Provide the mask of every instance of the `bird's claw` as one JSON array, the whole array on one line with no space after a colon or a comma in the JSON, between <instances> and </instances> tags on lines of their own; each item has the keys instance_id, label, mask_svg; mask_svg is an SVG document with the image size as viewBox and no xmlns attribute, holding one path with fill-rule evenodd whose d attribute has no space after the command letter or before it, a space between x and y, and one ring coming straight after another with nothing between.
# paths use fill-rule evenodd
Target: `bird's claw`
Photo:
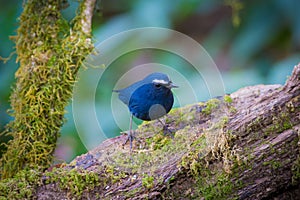
<instances>
[{"instance_id":1,"label":"bird's claw","mask_svg":"<svg viewBox=\"0 0 300 200\"><path fill-rule=\"evenodd\" d=\"M132 147L133 145L132 144L134 139L135 141L136 137L132 134L134 133L130 133L126 134L128 135L124 143L123 144L124 147L128 142L129 140L130 144L130 151L132 151Z\"/></svg>"},{"instance_id":2,"label":"bird's claw","mask_svg":"<svg viewBox=\"0 0 300 200\"><path fill-rule=\"evenodd\" d=\"M171 128L170 129L168 125L164 125L163 128L163 134L166 136L171 136L169 137L174 138L174 134L172 134L176 131L175 130Z\"/></svg>"}]
</instances>

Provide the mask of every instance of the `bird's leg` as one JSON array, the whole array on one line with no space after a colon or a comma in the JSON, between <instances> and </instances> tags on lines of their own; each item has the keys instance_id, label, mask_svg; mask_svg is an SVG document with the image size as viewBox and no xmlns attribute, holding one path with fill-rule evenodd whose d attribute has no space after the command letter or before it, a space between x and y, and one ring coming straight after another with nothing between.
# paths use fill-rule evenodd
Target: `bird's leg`
<instances>
[{"instance_id":1,"label":"bird's leg","mask_svg":"<svg viewBox=\"0 0 300 200\"><path fill-rule=\"evenodd\" d=\"M128 138L129 136L130 146L130 153L132 150L132 143L133 139L132 128L132 124L133 116L131 113L130 122L130 128Z\"/></svg>"},{"instance_id":2,"label":"bird's leg","mask_svg":"<svg viewBox=\"0 0 300 200\"><path fill-rule=\"evenodd\" d=\"M132 124L133 116L131 113L130 122L128 136L126 140L123 145L125 145L129 140L130 144L130 153L132 150L132 145L133 137L134 137L132 133Z\"/></svg>"},{"instance_id":3,"label":"bird's leg","mask_svg":"<svg viewBox=\"0 0 300 200\"><path fill-rule=\"evenodd\" d=\"M157 119L162 125L164 128L166 126L165 123L164 123L159 119Z\"/></svg>"}]
</instances>

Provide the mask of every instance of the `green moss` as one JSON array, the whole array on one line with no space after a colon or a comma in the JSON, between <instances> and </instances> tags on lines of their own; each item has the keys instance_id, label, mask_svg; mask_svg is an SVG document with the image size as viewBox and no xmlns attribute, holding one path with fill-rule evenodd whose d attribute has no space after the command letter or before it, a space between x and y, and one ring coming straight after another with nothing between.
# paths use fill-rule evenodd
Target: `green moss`
<instances>
[{"instance_id":1,"label":"green moss","mask_svg":"<svg viewBox=\"0 0 300 200\"><path fill-rule=\"evenodd\" d=\"M142 186L147 188L148 189L152 188L154 184L154 177L152 176L147 175L149 174L144 174L143 178L142 179Z\"/></svg>"},{"instance_id":2,"label":"green moss","mask_svg":"<svg viewBox=\"0 0 300 200\"><path fill-rule=\"evenodd\" d=\"M155 150L160 149L169 144L170 144L172 139L161 134L156 134L154 137L150 138L149 137L146 141L148 144L153 146L153 150Z\"/></svg>"},{"instance_id":3,"label":"green moss","mask_svg":"<svg viewBox=\"0 0 300 200\"><path fill-rule=\"evenodd\" d=\"M232 113L236 113L237 111L237 109L235 107L231 106L230 105L229 112Z\"/></svg>"},{"instance_id":4,"label":"green moss","mask_svg":"<svg viewBox=\"0 0 300 200\"><path fill-rule=\"evenodd\" d=\"M204 198L204 199L208 200L213 199L228 199L228 195L230 195L235 186L233 184L230 180L229 175L225 173L221 173L220 175L214 176L216 177L216 181L212 183L206 182L207 181L202 178L199 178L198 183L198 190ZM209 180L209 177L205 177L208 178ZM229 198L232 199L234 198Z\"/></svg>"},{"instance_id":5,"label":"green moss","mask_svg":"<svg viewBox=\"0 0 300 200\"><path fill-rule=\"evenodd\" d=\"M264 166L269 166L273 169L275 170L281 167L282 167L282 163L278 162L280 161L270 160L272 161L266 161L261 164Z\"/></svg>"},{"instance_id":6,"label":"green moss","mask_svg":"<svg viewBox=\"0 0 300 200\"><path fill-rule=\"evenodd\" d=\"M64 121L65 108L72 94L72 88L76 78L77 71L82 65L85 57L94 49L90 41L90 36L82 32L79 27L81 23L80 18L75 18L71 25L61 16L60 10L61 0L48 1L30 0L25 3L24 10L20 18L20 25L18 29L17 34L14 38L16 44L17 60L21 63L16 75L17 81L10 99L12 108L10 113L15 120L8 124L3 134L12 136L14 139L8 142L6 151L0 161L1 174L1 178L11 177L20 170L26 167L31 168L35 168L39 166L45 169L51 164L57 139L59 137L60 129ZM69 31L76 28L76 31Z\"/></svg>"},{"instance_id":7,"label":"green moss","mask_svg":"<svg viewBox=\"0 0 300 200\"><path fill-rule=\"evenodd\" d=\"M229 112L229 113L233 114L237 112L237 110L233 105L232 107L233 100L230 95L225 95L223 98L224 101L226 106L227 106L227 108Z\"/></svg>"},{"instance_id":8,"label":"green moss","mask_svg":"<svg viewBox=\"0 0 300 200\"><path fill-rule=\"evenodd\" d=\"M264 131L266 134L273 133L280 133L293 127L293 125L290 120L289 115L288 113L283 112L278 115L280 116L274 116L272 120L272 124L265 129Z\"/></svg>"},{"instance_id":9,"label":"green moss","mask_svg":"<svg viewBox=\"0 0 300 200\"><path fill-rule=\"evenodd\" d=\"M229 182L236 173L232 173L234 169L241 165L239 156L236 152L232 150L230 145L232 140L236 138L230 131L224 129L229 120L227 114L214 119L215 123L211 123L210 127L203 130L203 134L195 140L192 144L188 154L183 157L179 166L181 168L183 168L189 172L193 177L196 183L190 194L190 198L220 199L236 198L231 196L233 190L237 190L242 185L240 184ZM219 108L219 100L214 100L208 104L208 109L203 112L208 115L213 109ZM219 161L221 162L216 166L209 164L211 163L215 163Z\"/></svg>"},{"instance_id":10,"label":"green moss","mask_svg":"<svg viewBox=\"0 0 300 200\"><path fill-rule=\"evenodd\" d=\"M124 178L128 177L127 176L123 171L117 170L115 169L118 169L113 166L109 165L105 167L107 168L106 169L105 171L107 176L112 184L113 184Z\"/></svg>"},{"instance_id":11,"label":"green moss","mask_svg":"<svg viewBox=\"0 0 300 200\"><path fill-rule=\"evenodd\" d=\"M41 180L41 174L38 170L34 170L27 169L20 171L12 178L9 178L1 181L0 184L0 199L31 199L35 193L37 186L41 185L42 181Z\"/></svg>"},{"instance_id":12,"label":"green moss","mask_svg":"<svg viewBox=\"0 0 300 200\"><path fill-rule=\"evenodd\" d=\"M154 121L145 121L140 125L138 127L138 132L141 133L158 133L162 131L162 128L157 126L155 126Z\"/></svg>"},{"instance_id":13,"label":"green moss","mask_svg":"<svg viewBox=\"0 0 300 200\"><path fill-rule=\"evenodd\" d=\"M182 158L179 167L182 167L186 169L191 170L192 173L197 176L198 169L199 170L201 170L201 165L199 161L200 158L204 158L204 156L208 153L206 149L207 145L205 135L202 135L202 136L198 138L192 143L192 147L193 151L190 151L187 155Z\"/></svg>"},{"instance_id":14,"label":"green moss","mask_svg":"<svg viewBox=\"0 0 300 200\"><path fill-rule=\"evenodd\" d=\"M136 188L134 189L129 191L124 194L125 197L131 199L133 196L134 198L136 194L141 191L142 188Z\"/></svg>"},{"instance_id":15,"label":"green moss","mask_svg":"<svg viewBox=\"0 0 300 200\"><path fill-rule=\"evenodd\" d=\"M293 174L292 179L292 183L293 185L297 185L299 183L300 177L300 163L299 159L300 161L299 157L292 167L292 172Z\"/></svg>"},{"instance_id":16,"label":"green moss","mask_svg":"<svg viewBox=\"0 0 300 200\"><path fill-rule=\"evenodd\" d=\"M182 127L187 125L191 125L191 126L199 122L200 117L199 115L202 108L205 107L205 103L200 102L200 103L195 104L191 105L188 105L184 107L173 109L169 112L169 114L163 119L165 119L167 124L172 123L170 124L174 124L175 127Z\"/></svg>"},{"instance_id":17,"label":"green moss","mask_svg":"<svg viewBox=\"0 0 300 200\"><path fill-rule=\"evenodd\" d=\"M219 106L221 102L220 100L216 99L210 99L210 100L206 102L205 106L207 106L201 111L207 115L211 114L212 111L219 107Z\"/></svg>"},{"instance_id":18,"label":"green moss","mask_svg":"<svg viewBox=\"0 0 300 200\"><path fill-rule=\"evenodd\" d=\"M0 198L13 199L32 199L36 192L37 187L43 184L57 183L60 188L67 191L67 193L75 197L80 197L83 193L83 192L91 190L95 187L108 182L111 182L111 177L107 176L99 177L97 173L83 170L75 169L75 168L70 170L62 168L54 168L53 171L50 171L43 173L39 170L33 170L25 169L20 171L12 178L5 179L0 182Z\"/></svg>"},{"instance_id":19,"label":"green moss","mask_svg":"<svg viewBox=\"0 0 300 200\"><path fill-rule=\"evenodd\" d=\"M176 131L174 138L167 137L162 134L162 127L158 122L154 121L142 124L136 131L137 140L134 140L134 149L131 155L126 147L117 148L106 156L102 155L103 162L99 160L103 165L93 172L88 171L76 168L67 170L63 168L55 168L50 172L46 172L43 179L46 184L57 183L57 186L66 191L68 195L74 196L76 198L81 198L85 192L92 190L96 187L103 188L108 188L119 181L131 179L141 181L144 188L151 189L155 183L159 183L163 184L164 179L157 174L157 170L171 162L176 162L178 166L181 170L186 170L188 174L192 174L197 184L194 189L198 192L198 196L204 196L208 198L216 193L225 197L231 188L229 184L221 187L228 175L230 177L225 164L220 169L212 168L208 163L216 159L236 162L234 155L230 153L229 141L234 139L228 131L223 131L229 119L227 116L219 116L215 123L211 123L209 127L204 129L196 124L190 125L194 119L197 123L196 117L189 118L188 120L183 119L183 122L179 122L182 128ZM171 115L167 117L173 120L169 121L171 128L176 122L176 115L183 112L192 113L197 116L202 114L196 106L189 106L172 112L175 116ZM21 188L32 188L32 195L35 191L35 189L41 179L37 178L36 182L30 183L29 187L27 182L20 184ZM123 195L129 198L135 195L142 188L138 188ZM186 192L185 196L197 197L196 192ZM204 180L211 180L211 175L216 175L218 179L208 182ZM71 163L69 167L75 167L77 163ZM181 114L180 119L187 114ZM140 177L141 173L144 176Z\"/></svg>"},{"instance_id":20,"label":"green moss","mask_svg":"<svg viewBox=\"0 0 300 200\"><path fill-rule=\"evenodd\" d=\"M231 104L233 101L230 95L224 95L224 97L223 98L225 103Z\"/></svg>"},{"instance_id":21,"label":"green moss","mask_svg":"<svg viewBox=\"0 0 300 200\"><path fill-rule=\"evenodd\" d=\"M52 183L58 183L59 187L64 190L76 197L80 197L83 193L94 189L94 187L98 186L101 184L105 184L105 180L104 182L101 182L105 179L102 179L100 183L100 178L96 172L92 172L83 170L76 169L76 168L69 170L68 170L61 168L54 168L54 170L50 172L46 172L45 174L46 178L46 182L47 184Z\"/></svg>"},{"instance_id":22,"label":"green moss","mask_svg":"<svg viewBox=\"0 0 300 200\"><path fill-rule=\"evenodd\" d=\"M230 147L227 143L233 138L230 133L224 130L229 118L226 116L219 116L218 121L211 124L207 129L197 128L198 123L190 125L193 121L183 119L183 122L179 122L183 128L177 130L173 138L167 137L162 134L162 127L158 122L154 121L142 124L136 131L137 140L134 140L134 149L131 155L127 148L117 148L106 156L100 158L105 162L99 161L104 165L93 173L78 169L72 169L69 173L64 169L55 169L50 172L46 172L46 183L58 183L59 187L66 190L68 194L79 198L85 192L91 190L95 187L100 186L103 188L109 187L119 181L130 178L133 180L140 179L144 188L151 189L155 183L163 183L163 178L158 176L156 172L163 165L176 161L178 165L178 168L188 170L188 174L193 174L195 178L196 182L200 183L197 177L208 176L209 173L204 174L204 170L213 173L222 173L209 168L208 163L218 157L218 159L229 159L234 160L234 156L230 156ZM173 114L177 114L183 111L197 115L201 115L201 112L193 106L189 106L173 112ZM203 188L198 188L199 195L203 193L209 197L208 192L214 184L218 184L218 182L205 183ZM176 124L176 115L170 115L170 126ZM127 192L124 196L129 197L134 196L139 190ZM222 195L226 193L229 188L218 188L215 192L220 190ZM219 184L223 181L224 177L220 176ZM185 194L188 195L194 196L193 192ZM106 173L97 175L97 171ZM76 163L71 163L70 166L76 166ZM182 114L178 117L183 117L187 114ZM197 121L194 117L188 119ZM145 174L140 178L139 174ZM182 157L182 161L178 161Z\"/></svg>"}]
</instances>

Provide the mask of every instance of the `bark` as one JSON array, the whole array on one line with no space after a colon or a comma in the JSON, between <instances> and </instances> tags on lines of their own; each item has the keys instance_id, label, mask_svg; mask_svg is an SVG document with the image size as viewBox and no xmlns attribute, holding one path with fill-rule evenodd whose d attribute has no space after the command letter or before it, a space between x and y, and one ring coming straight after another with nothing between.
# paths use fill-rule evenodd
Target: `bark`
<instances>
[{"instance_id":1,"label":"bark","mask_svg":"<svg viewBox=\"0 0 300 200\"><path fill-rule=\"evenodd\" d=\"M182 109L182 113L176 112L170 113L168 125L175 133L175 138L168 140L176 146L185 143L184 148L173 147L170 157L166 154L157 161L153 161L162 153L164 138L159 139L159 143L144 142L159 137L154 133L159 125L156 121L145 125L137 131L138 139L134 144L134 150L130 155L128 144L124 148L122 144L126 139L126 134L105 141L92 151L76 158L72 163L63 168L69 170L74 168L83 171L91 171L96 173L101 177L108 175L107 182L101 182L106 179L99 179L100 183L95 188L85 190L79 198L86 199L203 199L299 199L300 193L299 177L300 171L299 145L300 127L299 105L300 91L300 65L294 67L294 71L284 86L278 85L258 85L243 88L230 95L232 100L224 101L209 113L207 109L209 104L197 104ZM57 183L41 185L37 191L37 199L59 199L67 197L71 198L70 191L60 188ZM151 159L146 162L142 160L141 155L147 156L152 155ZM176 143L182 133L186 139ZM205 141L202 148L200 139L204 135ZM124 162L129 156L132 164ZM113 168L113 172L107 170L109 166ZM225 191L225 185L231 189ZM179 117L182 121L176 121ZM161 151L157 155L156 151ZM115 181L111 181L113 176Z\"/></svg>"}]
</instances>

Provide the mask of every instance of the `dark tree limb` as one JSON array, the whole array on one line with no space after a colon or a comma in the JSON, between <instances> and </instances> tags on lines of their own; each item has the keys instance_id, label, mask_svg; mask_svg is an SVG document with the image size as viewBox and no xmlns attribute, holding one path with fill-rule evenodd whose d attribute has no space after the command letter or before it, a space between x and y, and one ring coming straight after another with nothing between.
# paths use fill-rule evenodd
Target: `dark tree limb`
<instances>
[{"instance_id":1,"label":"dark tree limb","mask_svg":"<svg viewBox=\"0 0 300 200\"><path fill-rule=\"evenodd\" d=\"M172 111L168 117L167 123L175 132L174 139L162 135L159 123L153 122L141 126L137 131L138 140L134 141L134 152L130 155L128 146L123 147L122 143L126 140L126 134L105 141L92 151L76 158L73 162L61 169L68 171L75 170L82 174L95 173L99 178L93 187L84 187L79 197L83 199L163 199L230 199L234 198L241 199L299 199L300 160L299 155L300 118L299 114L300 100L300 64L294 70L284 86L276 85L259 85L243 88L221 100L216 99ZM60 189L58 180L39 186L36 196L40 199L60 199L67 196L71 198L74 193L69 189ZM50 175L43 178L51 181Z\"/></svg>"}]
</instances>

